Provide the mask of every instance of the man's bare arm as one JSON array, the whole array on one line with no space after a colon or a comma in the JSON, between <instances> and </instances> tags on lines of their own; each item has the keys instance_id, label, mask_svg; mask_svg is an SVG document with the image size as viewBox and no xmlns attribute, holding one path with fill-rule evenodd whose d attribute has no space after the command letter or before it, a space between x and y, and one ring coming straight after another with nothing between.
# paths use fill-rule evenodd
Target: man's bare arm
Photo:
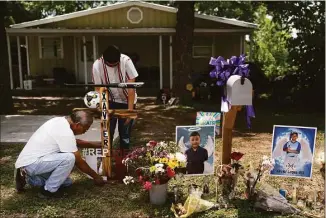
<instances>
[{"instance_id":1,"label":"man's bare arm","mask_svg":"<svg viewBox=\"0 0 326 218\"><path fill-rule=\"evenodd\" d=\"M102 142L90 142L79 139L76 139L76 141L78 148L102 148L101 143Z\"/></svg>"},{"instance_id":2,"label":"man's bare arm","mask_svg":"<svg viewBox=\"0 0 326 218\"><path fill-rule=\"evenodd\" d=\"M104 182L101 176L97 174L94 170L91 169L87 163L83 160L79 151L75 152L74 151L75 159L75 163L78 168L84 173L85 173L93 178L96 185L104 185Z\"/></svg>"}]
</instances>

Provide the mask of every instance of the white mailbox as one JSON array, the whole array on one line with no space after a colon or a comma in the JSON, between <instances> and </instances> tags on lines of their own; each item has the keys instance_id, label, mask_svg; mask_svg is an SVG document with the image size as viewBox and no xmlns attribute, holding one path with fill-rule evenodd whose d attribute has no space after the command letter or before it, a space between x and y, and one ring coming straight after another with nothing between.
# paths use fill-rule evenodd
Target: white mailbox
<instances>
[{"instance_id":1,"label":"white mailbox","mask_svg":"<svg viewBox=\"0 0 326 218\"><path fill-rule=\"evenodd\" d=\"M227 99L230 103L230 104L235 106L240 105L252 105L252 91L253 89L252 84L249 79L245 78L244 77L244 82L245 83L241 84L241 76L237 75L233 75L227 80L226 89L227 95Z\"/></svg>"}]
</instances>

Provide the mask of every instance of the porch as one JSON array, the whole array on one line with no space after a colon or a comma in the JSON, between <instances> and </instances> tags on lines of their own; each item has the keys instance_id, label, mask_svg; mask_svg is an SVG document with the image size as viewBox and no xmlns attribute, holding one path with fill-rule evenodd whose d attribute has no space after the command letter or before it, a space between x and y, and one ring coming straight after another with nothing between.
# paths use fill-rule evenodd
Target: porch
<instances>
[{"instance_id":1,"label":"porch","mask_svg":"<svg viewBox=\"0 0 326 218\"><path fill-rule=\"evenodd\" d=\"M10 74L11 89L24 89L24 79L33 78L36 87L62 87L63 82L89 84L91 81L92 64L101 54L109 44L115 44L120 48L121 52L130 56L133 60L139 76L136 80L145 82L145 88L154 88L158 90L164 88L172 88L175 67L173 61L179 57L173 57L173 43L175 42L176 8L145 2L129 1L91 9L13 25L6 29L7 34ZM195 21L193 54L193 71L188 74L197 74L208 71L208 63L212 56L222 56L227 57L244 53L245 35L251 33L257 26L253 24L235 20L200 14L195 13Z\"/></svg>"},{"instance_id":2,"label":"porch","mask_svg":"<svg viewBox=\"0 0 326 218\"><path fill-rule=\"evenodd\" d=\"M87 84L92 82L92 65L95 60L100 57L102 53L109 44L113 44L118 46L123 54L127 54L133 61L139 75L137 81L145 82L145 88L155 88L156 90L164 88L172 88L173 84L174 67L173 60L173 43L175 36L164 32L145 35L141 33L131 35L127 34L76 34L62 33L56 34L44 33L40 35L31 34L22 36L16 31L16 35L11 34L7 36L7 41L16 43L17 55L12 56L11 51L12 43L8 50L9 57L14 57L18 58L17 65L12 65L12 59L9 59L11 84L12 89L24 89L24 80L31 79L33 82L33 88L44 88L48 87L53 88L58 87L62 88L63 83L80 83ZM218 55L224 55L241 54L244 50L243 36L238 33L229 34L221 33L213 33L209 34L197 33L195 35L193 59L193 65L194 73L198 74L207 71L208 63L211 56L215 56L218 50ZM228 42L226 46L221 43L215 44L220 41ZM234 44L231 48L227 45L230 43Z\"/></svg>"},{"instance_id":3,"label":"porch","mask_svg":"<svg viewBox=\"0 0 326 218\"><path fill-rule=\"evenodd\" d=\"M172 57L172 35L135 35L131 36L123 35L82 35L78 34L74 35L46 34L39 36L31 35L23 37L19 35L13 36L8 35L7 40L11 45L8 49L10 70L11 86L12 89L24 89L24 80L31 79L35 88L41 88L61 86L64 82L88 84L92 82L92 66L95 60L100 57L102 53L109 44L113 44L118 46L123 54L128 55L132 59L139 74L137 80L145 82L147 88L172 87L173 68ZM16 49L16 54L12 55L12 49ZM13 65L12 58L16 58ZM14 42L15 46L9 42Z\"/></svg>"}]
</instances>

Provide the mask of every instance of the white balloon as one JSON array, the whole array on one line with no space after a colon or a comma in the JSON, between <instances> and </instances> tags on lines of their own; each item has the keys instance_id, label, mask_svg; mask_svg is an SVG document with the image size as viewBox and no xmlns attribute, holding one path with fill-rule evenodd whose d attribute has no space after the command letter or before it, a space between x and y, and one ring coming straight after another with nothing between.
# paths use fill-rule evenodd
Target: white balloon
<instances>
[{"instance_id":1,"label":"white balloon","mask_svg":"<svg viewBox=\"0 0 326 218\"><path fill-rule=\"evenodd\" d=\"M84 100L85 105L89 108L95 108L99 107L100 101L100 96L98 92L94 91L91 91L89 92L85 95Z\"/></svg>"}]
</instances>

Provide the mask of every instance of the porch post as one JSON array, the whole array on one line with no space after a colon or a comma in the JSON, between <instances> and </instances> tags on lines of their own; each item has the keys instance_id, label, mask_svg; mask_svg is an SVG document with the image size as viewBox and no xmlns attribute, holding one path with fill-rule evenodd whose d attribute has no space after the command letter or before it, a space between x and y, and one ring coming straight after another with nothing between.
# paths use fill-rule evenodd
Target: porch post
<instances>
[{"instance_id":1,"label":"porch post","mask_svg":"<svg viewBox=\"0 0 326 218\"><path fill-rule=\"evenodd\" d=\"M170 89L174 88L173 87L173 61L172 54L173 56L172 49L173 49L172 44L172 35L170 35L169 38L169 48L170 64Z\"/></svg>"},{"instance_id":2,"label":"porch post","mask_svg":"<svg viewBox=\"0 0 326 218\"><path fill-rule=\"evenodd\" d=\"M10 38L8 34L6 35L7 39L7 43L8 55L9 68L10 78L10 85L12 91L13 88L13 82L12 67L11 51L11 47Z\"/></svg>"},{"instance_id":3,"label":"porch post","mask_svg":"<svg viewBox=\"0 0 326 218\"><path fill-rule=\"evenodd\" d=\"M159 35L159 61L160 77L160 89L164 88L163 87L163 76L162 61L162 35Z\"/></svg>"},{"instance_id":4,"label":"porch post","mask_svg":"<svg viewBox=\"0 0 326 218\"><path fill-rule=\"evenodd\" d=\"M94 36L92 37L93 41L93 57L94 63L97 58L96 43L96 37Z\"/></svg>"},{"instance_id":5,"label":"porch post","mask_svg":"<svg viewBox=\"0 0 326 218\"><path fill-rule=\"evenodd\" d=\"M27 73L29 77L30 75L30 69L29 54L29 49L28 36L25 36L25 40L26 52L27 66Z\"/></svg>"},{"instance_id":6,"label":"porch post","mask_svg":"<svg viewBox=\"0 0 326 218\"><path fill-rule=\"evenodd\" d=\"M240 35L240 56L243 52L242 48L243 50L243 44L242 35Z\"/></svg>"},{"instance_id":7,"label":"porch post","mask_svg":"<svg viewBox=\"0 0 326 218\"><path fill-rule=\"evenodd\" d=\"M87 57L86 53L87 55L86 51L87 47L86 49L86 38L87 37L83 36L83 48L84 64L84 78L85 84L88 84L87 71Z\"/></svg>"},{"instance_id":8,"label":"porch post","mask_svg":"<svg viewBox=\"0 0 326 218\"><path fill-rule=\"evenodd\" d=\"M215 55L216 51L215 52L216 43L215 36L213 36L212 45L212 54L214 58L216 54Z\"/></svg>"},{"instance_id":9,"label":"porch post","mask_svg":"<svg viewBox=\"0 0 326 218\"><path fill-rule=\"evenodd\" d=\"M21 37L17 36L17 43L18 57L19 71L20 87L22 90L23 88L23 83L22 68L21 57L20 42L20 38Z\"/></svg>"},{"instance_id":10,"label":"porch post","mask_svg":"<svg viewBox=\"0 0 326 218\"><path fill-rule=\"evenodd\" d=\"M77 49L76 38L75 36L73 37L74 43L74 67L77 78L77 81L79 81L79 73L81 72L78 72L77 57Z\"/></svg>"},{"instance_id":11,"label":"porch post","mask_svg":"<svg viewBox=\"0 0 326 218\"><path fill-rule=\"evenodd\" d=\"M249 46L249 59L251 62L253 58L252 49L253 39L252 34L249 34L250 45Z\"/></svg>"},{"instance_id":12,"label":"porch post","mask_svg":"<svg viewBox=\"0 0 326 218\"><path fill-rule=\"evenodd\" d=\"M242 53L245 54L245 35L242 35Z\"/></svg>"}]
</instances>

